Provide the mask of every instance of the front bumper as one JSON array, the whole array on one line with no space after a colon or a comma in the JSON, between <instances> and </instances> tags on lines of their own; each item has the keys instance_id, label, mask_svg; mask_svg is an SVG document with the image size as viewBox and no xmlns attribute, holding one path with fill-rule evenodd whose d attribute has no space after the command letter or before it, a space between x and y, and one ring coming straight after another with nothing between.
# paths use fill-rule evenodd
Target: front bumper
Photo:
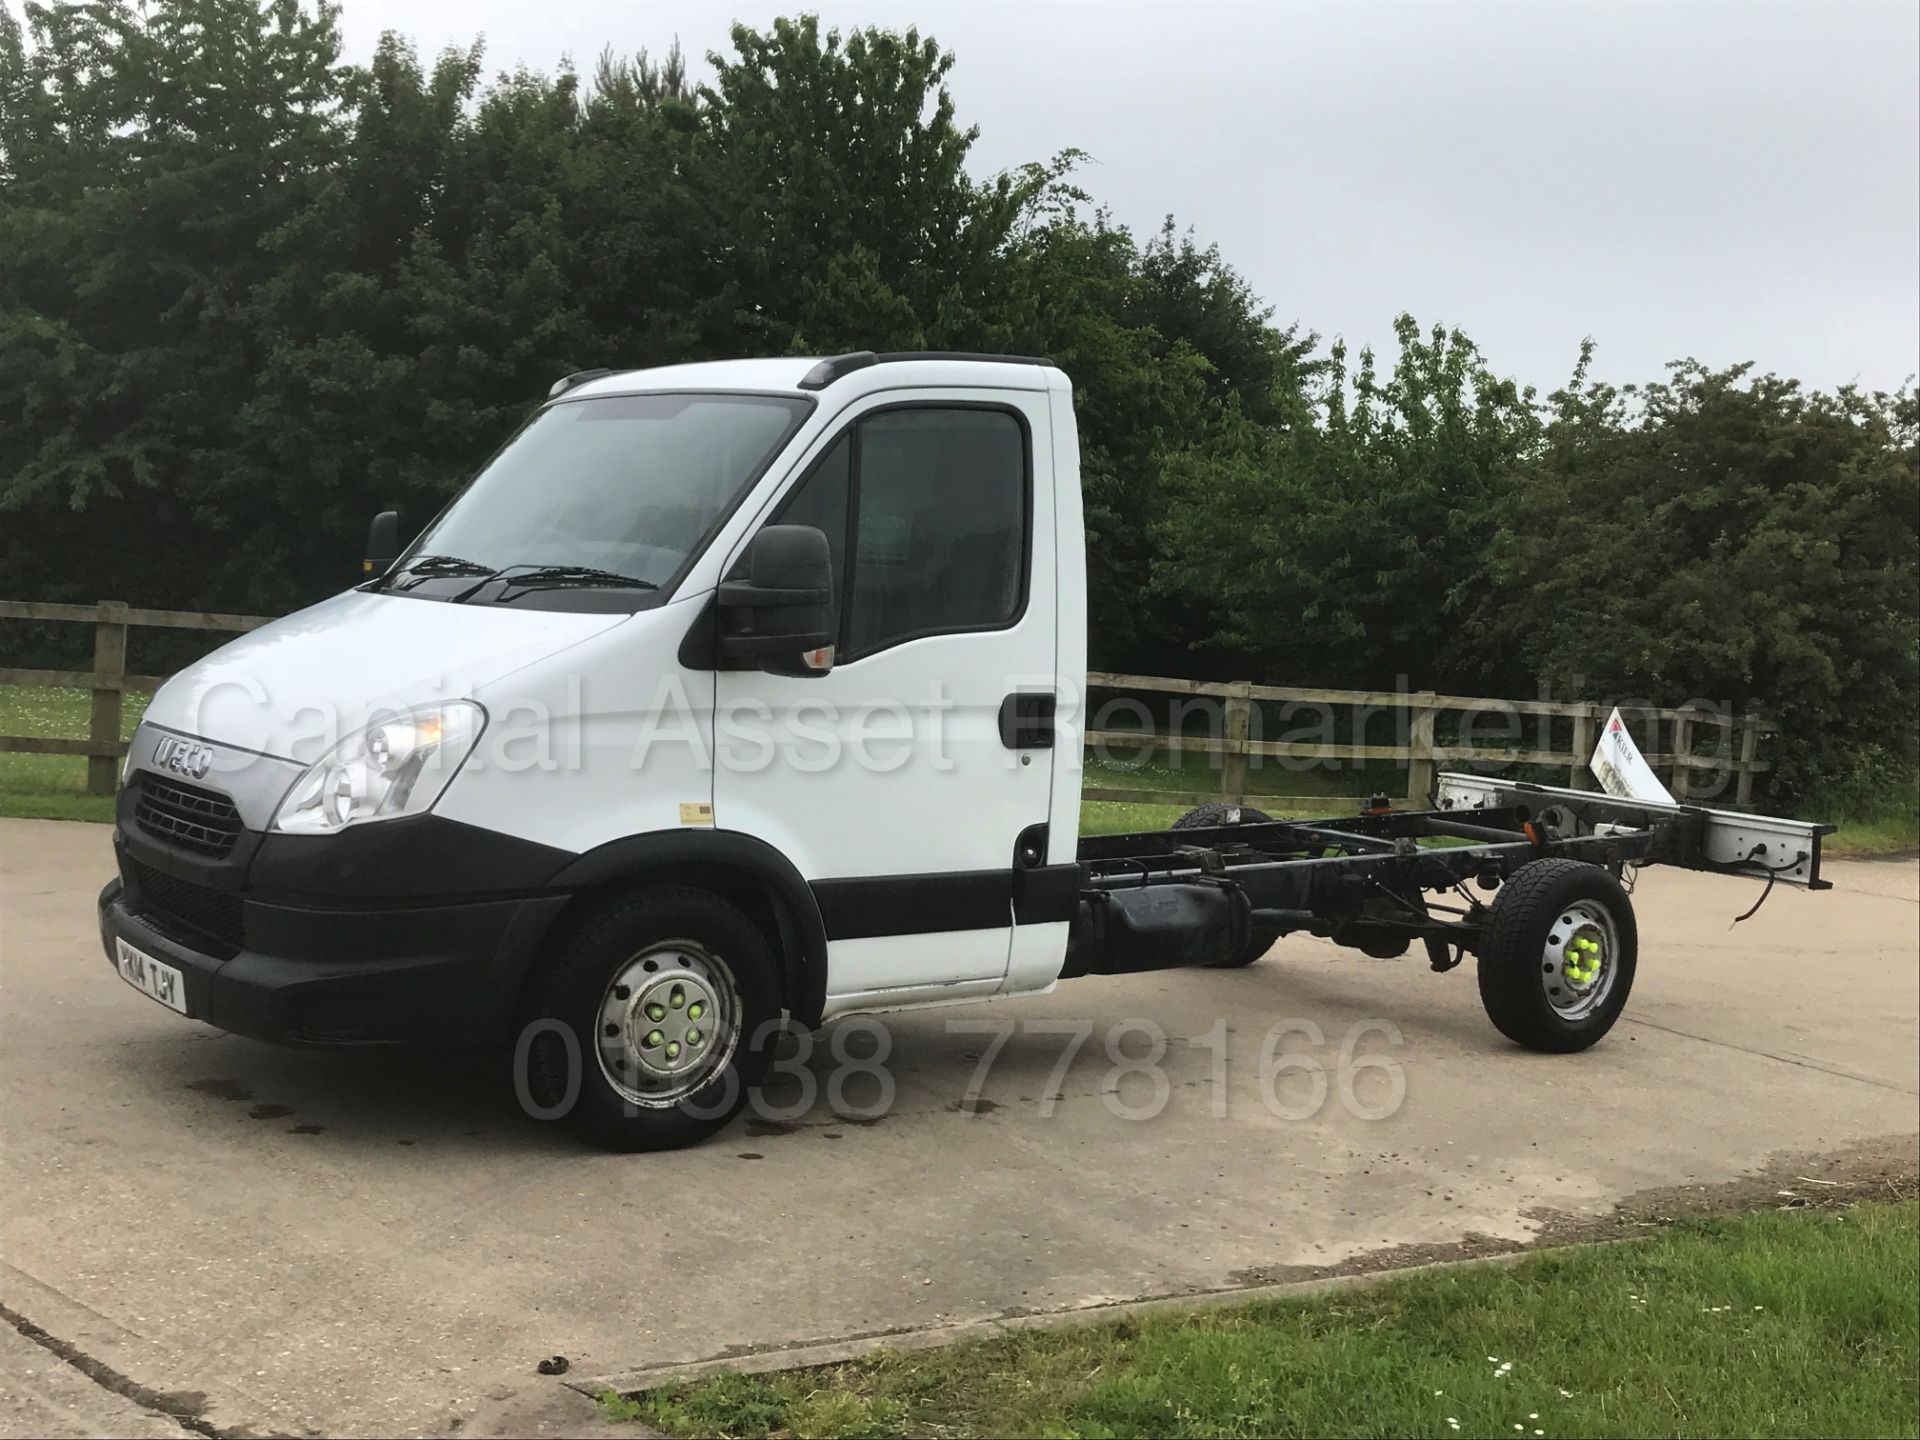
<instances>
[{"instance_id":1,"label":"front bumper","mask_svg":"<svg viewBox=\"0 0 1920 1440\"><path fill-rule=\"evenodd\" d=\"M118 796L114 842L119 878L102 891L98 908L103 945L112 963L116 937L181 972L188 1015L226 1030L264 1040L307 1045L494 1043L509 1036L523 983L546 932L570 896L546 885L571 856L510 836L427 815L349 828L334 836L268 834L245 823L269 812L265 804L216 813L224 793L136 768Z\"/></svg>"},{"instance_id":2,"label":"front bumper","mask_svg":"<svg viewBox=\"0 0 1920 1440\"><path fill-rule=\"evenodd\" d=\"M113 965L116 936L182 972L188 1016L235 1033L273 1042L312 1045L493 1044L508 1038L523 980L550 923L569 898L559 894L447 904L345 908L245 902L245 943L234 949L179 924L116 878L99 895L99 923L107 961Z\"/></svg>"}]
</instances>

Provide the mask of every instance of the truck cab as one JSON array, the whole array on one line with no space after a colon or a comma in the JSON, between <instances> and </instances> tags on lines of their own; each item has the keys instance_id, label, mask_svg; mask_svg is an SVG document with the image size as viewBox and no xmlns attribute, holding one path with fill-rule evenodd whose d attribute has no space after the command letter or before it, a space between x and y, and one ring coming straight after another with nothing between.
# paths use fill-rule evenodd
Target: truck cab
<instances>
[{"instance_id":1,"label":"truck cab","mask_svg":"<svg viewBox=\"0 0 1920 1440\"><path fill-rule=\"evenodd\" d=\"M355 588L248 634L167 681L134 735L116 811L118 874L99 901L103 941L121 976L185 1015L258 1038L311 1045L514 1042L537 1105L559 1107L602 1142L640 1148L686 1143L725 1123L765 1068L776 1022L1045 990L1061 976L1075 911L1086 612L1078 446L1068 379L1048 362L1010 357L862 352L828 359L749 360L569 376L414 542Z\"/></svg>"}]
</instances>

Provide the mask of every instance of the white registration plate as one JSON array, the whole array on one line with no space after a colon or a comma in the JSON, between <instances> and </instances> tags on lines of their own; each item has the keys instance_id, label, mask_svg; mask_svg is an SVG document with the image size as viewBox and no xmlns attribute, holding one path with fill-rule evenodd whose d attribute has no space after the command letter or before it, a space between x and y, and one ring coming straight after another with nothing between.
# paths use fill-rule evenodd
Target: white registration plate
<instances>
[{"instance_id":1,"label":"white registration plate","mask_svg":"<svg viewBox=\"0 0 1920 1440\"><path fill-rule=\"evenodd\" d=\"M183 1015L188 1013L182 971L159 961L116 936L116 962L121 977L138 990Z\"/></svg>"}]
</instances>

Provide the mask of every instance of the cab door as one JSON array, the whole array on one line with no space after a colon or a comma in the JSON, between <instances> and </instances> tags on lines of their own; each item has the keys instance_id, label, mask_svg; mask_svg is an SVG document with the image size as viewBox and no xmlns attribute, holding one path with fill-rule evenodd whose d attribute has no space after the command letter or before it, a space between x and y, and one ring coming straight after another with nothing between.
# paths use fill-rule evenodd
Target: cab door
<instances>
[{"instance_id":1,"label":"cab door","mask_svg":"<svg viewBox=\"0 0 1920 1440\"><path fill-rule=\"evenodd\" d=\"M787 854L813 886L829 938L829 1000L912 1001L993 989L1006 974L1013 935L1013 869L1043 854L1052 778L1056 600L1050 428L1046 392L955 390L855 402L820 442L764 518L766 523L812 525L827 533L834 556L838 634L830 673L799 677L723 668L716 683L714 824L755 835Z\"/></svg>"}]
</instances>

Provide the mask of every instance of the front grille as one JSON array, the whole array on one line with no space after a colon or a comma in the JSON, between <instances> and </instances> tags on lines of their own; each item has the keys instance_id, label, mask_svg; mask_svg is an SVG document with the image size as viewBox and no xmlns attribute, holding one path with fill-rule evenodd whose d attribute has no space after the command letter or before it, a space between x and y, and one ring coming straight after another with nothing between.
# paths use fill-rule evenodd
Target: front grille
<instances>
[{"instance_id":1,"label":"front grille","mask_svg":"<svg viewBox=\"0 0 1920 1440\"><path fill-rule=\"evenodd\" d=\"M210 858L223 858L233 850L243 826L232 800L216 792L147 773L141 776L135 803L134 819L141 829L158 841Z\"/></svg>"},{"instance_id":2,"label":"front grille","mask_svg":"<svg viewBox=\"0 0 1920 1440\"><path fill-rule=\"evenodd\" d=\"M125 860L140 910L163 922L170 921L238 948L243 942L242 900L238 894L216 890L164 873L129 856Z\"/></svg>"}]
</instances>

